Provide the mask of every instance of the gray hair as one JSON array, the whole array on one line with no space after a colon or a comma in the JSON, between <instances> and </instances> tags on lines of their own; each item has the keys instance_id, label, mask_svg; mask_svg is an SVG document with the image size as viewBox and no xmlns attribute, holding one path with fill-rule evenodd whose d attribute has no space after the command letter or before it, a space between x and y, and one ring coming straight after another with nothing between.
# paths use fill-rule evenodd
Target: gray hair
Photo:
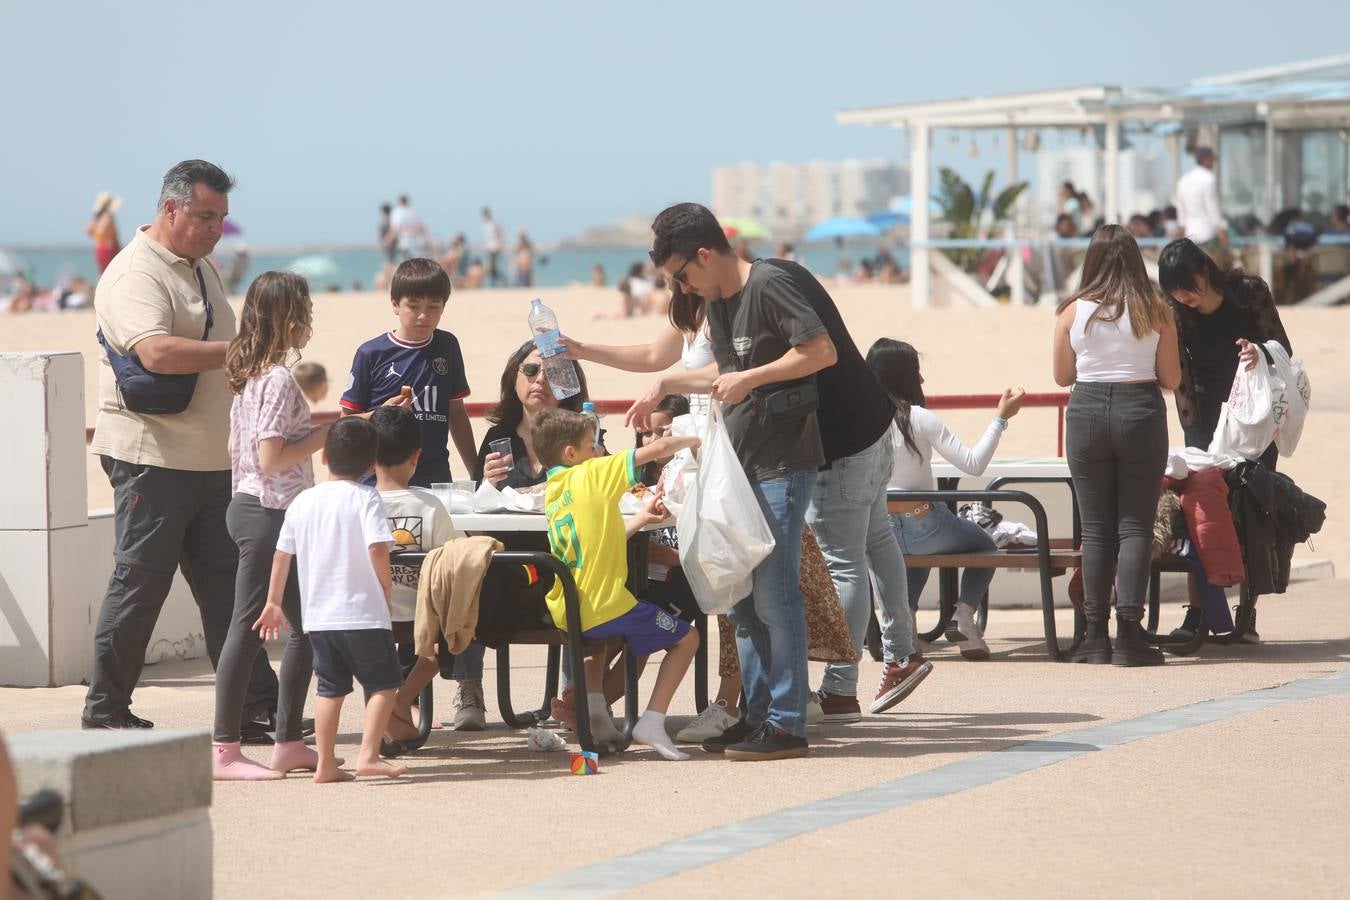
<instances>
[{"instance_id":1,"label":"gray hair","mask_svg":"<svg viewBox=\"0 0 1350 900\"><path fill-rule=\"evenodd\" d=\"M200 159L184 160L172 167L165 175L156 211L163 212L168 201L173 199L178 207L185 207L191 199L194 184L203 184L210 189L219 193L228 194L235 185L234 179L218 166Z\"/></svg>"}]
</instances>

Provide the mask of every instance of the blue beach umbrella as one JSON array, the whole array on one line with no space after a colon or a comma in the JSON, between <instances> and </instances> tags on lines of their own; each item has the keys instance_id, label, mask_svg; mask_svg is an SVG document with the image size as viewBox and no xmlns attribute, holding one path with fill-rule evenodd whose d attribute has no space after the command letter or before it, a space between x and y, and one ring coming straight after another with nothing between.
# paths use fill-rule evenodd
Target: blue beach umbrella
<instances>
[{"instance_id":1,"label":"blue beach umbrella","mask_svg":"<svg viewBox=\"0 0 1350 900\"><path fill-rule=\"evenodd\" d=\"M844 217L835 217L820 223L810 229L805 236L805 240L809 241L855 237L873 237L882 235L882 229L868 221L863 219Z\"/></svg>"},{"instance_id":2,"label":"blue beach umbrella","mask_svg":"<svg viewBox=\"0 0 1350 900\"><path fill-rule=\"evenodd\" d=\"M885 232L902 225L907 225L911 222L909 214L892 211L884 211L867 216L867 221L881 230Z\"/></svg>"}]
</instances>

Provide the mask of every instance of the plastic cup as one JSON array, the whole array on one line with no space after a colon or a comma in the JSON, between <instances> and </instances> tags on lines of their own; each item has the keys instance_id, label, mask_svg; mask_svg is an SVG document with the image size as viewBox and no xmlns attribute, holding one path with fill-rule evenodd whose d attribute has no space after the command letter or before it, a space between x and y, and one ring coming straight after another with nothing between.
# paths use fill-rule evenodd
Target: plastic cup
<instances>
[{"instance_id":1,"label":"plastic cup","mask_svg":"<svg viewBox=\"0 0 1350 900\"><path fill-rule=\"evenodd\" d=\"M432 483L430 487L432 493L441 503L448 513L452 512L454 483Z\"/></svg>"},{"instance_id":2,"label":"plastic cup","mask_svg":"<svg viewBox=\"0 0 1350 900\"><path fill-rule=\"evenodd\" d=\"M474 496L476 492L476 483L470 480L453 482L450 486L450 500L448 511L455 514L467 514L474 512Z\"/></svg>"},{"instance_id":3,"label":"plastic cup","mask_svg":"<svg viewBox=\"0 0 1350 900\"><path fill-rule=\"evenodd\" d=\"M499 454L503 460L507 463L508 468L508 472L514 469L512 442L510 438L501 438L489 442L489 448L490 452Z\"/></svg>"}]
</instances>

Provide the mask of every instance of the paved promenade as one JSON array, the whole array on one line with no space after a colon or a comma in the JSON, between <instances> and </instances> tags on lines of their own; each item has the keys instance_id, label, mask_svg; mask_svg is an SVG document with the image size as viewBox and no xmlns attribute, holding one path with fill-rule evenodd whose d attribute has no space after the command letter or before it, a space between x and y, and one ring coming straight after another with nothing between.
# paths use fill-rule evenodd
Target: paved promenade
<instances>
[{"instance_id":1,"label":"paved promenade","mask_svg":"<svg viewBox=\"0 0 1350 900\"><path fill-rule=\"evenodd\" d=\"M939 644L934 675L896 711L854 725L813 727L811 756L803 760L758 764L728 762L696 750L690 763L667 763L644 751L603 759L599 778L572 777L565 754L528 753L522 735L498 725L475 735L436 730L425 749L409 757L409 778L319 787L298 776L273 784L217 784L213 804L216 893L222 897L435 897L520 892L540 895L685 897L757 893L818 898L859 891L920 896L1145 896L1175 889L1189 896L1334 896L1350 881L1350 581L1305 582L1259 603L1262 647L1210 647L1160 668L1135 670L1047 663L1035 610L994 610L988 635L994 660L969 663ZM150 666L134 709L164 728L207 728L214 703L209 667L197 663ZM0 726L8 732L71 727L77 723L82 688L0 691ZM517 707L541 691L543 654L516 652ZM340 742L352 753L359 738L358 706L349 703ZM671 709L675 728L693 711L689 687ZM438 711L450 711L450 685L437 683ZM876 683L879 665L864 661L863 685ZM1178 607L1164 607L1165 622L1179 620ZM496 714L488 672L489 720Z\"/></svg>"}]
</instances>

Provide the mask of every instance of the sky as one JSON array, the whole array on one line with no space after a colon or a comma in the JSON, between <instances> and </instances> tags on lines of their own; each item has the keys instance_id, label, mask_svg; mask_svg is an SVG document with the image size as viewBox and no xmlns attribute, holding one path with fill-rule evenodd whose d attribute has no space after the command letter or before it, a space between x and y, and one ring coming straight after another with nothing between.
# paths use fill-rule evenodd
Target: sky
<instances>
[{"instance_id":1,"label":"sky","mask_svg":"<svg viewBox=\"0 0 1350 900\"><path fill-rule=\"evenodd\" d=\"M838 126L833 117L842 108L1090 84L1173 87L1196 77L1343 53L1350 28L1350 2L1306 0L1285 16L1265 2L1230 0L1220 3L948 2L649 2L499 3L270 0L266 2L0 0L7 112L0 134L0 244L80 244L93 197L105 188L123 197L122 229L151 220L162 174L179 159L201 157L220 164L237 178L231 215L254 243L371 242L378 204L406 191L434 233L482 236L478 208L488 203L508 230L526 226L537 240L549 241L684 200L710 201L713 166L745 161L902 157L904 143L893 129ZM938 143L934 159L972 173L998 163Z\"/></svg>"}]
</instances>

